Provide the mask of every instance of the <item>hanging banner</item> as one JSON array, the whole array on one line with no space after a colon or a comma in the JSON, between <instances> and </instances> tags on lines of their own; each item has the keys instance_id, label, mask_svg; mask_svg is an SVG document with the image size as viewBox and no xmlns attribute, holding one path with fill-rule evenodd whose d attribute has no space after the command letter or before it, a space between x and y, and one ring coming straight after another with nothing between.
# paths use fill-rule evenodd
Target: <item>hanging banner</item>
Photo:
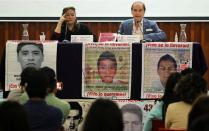
<instances>
[{"instance_id":1,"label":"hanging banner","mask_svg":"<svg viewBox=\"0 0 209 131\"><path fill-rule=\"evenodd\" d=\"M87 43L83 45L83 55L82 64L83 68L82 83L82 97L94 98L103 97L107 97L117 99L129 99L130 97L131 85L131 54L132 45L128 43Z\"/></svg>"},{"instance_id":2,"label":"hanging banner","mask_svg":"<svg viewBox=\"0 0 209 131\"><path fill-rule=\"evenodd\" d=\"M20 77L21 72L27 67L33 67L38 68L42 67L47 66L51 68L56 72L56 65L57 45L57 41L46 41L42 42L38 41L20 41L14 40L16 41L8 40L6 44L6 53L5 72L5 91L16 90L14 89L19 89Z\"/></svg>"},{"instance_id":3,"label":"hanging banner","mask_svg":"<svg viewBox=\"0 0 209 131\"><path fill-rule=\"evenodd\" d=\"M131 131L133 130L142 131L142 129L148 113L151 111L155 104L155 101L153 100L113 100L118 106L121 109L123 117L124 129ZM81 130L83 126L83 124L84 120L85 122L86 116L92 104L95 100L96 99L66 99L66 101L68 101L71 107L68 117L63 125L63 126L66 131L69 130ZM72 124L73 122L71 121L80 121L78 120L83 120L80 122L74 122L73 127ZM129 124L134 122L135 126L129 126Z\"/></svg>"},{"instance_id":4,"label":"hanging banner","mask_svg":"<svg viewBox=\"0 0 209 131\"><path fill-rule=\"evenodd\" d=\"M192 53L193 43L189 42L181 42L183 43L177 42L151 42L147 43L142 44L142 75L141 94L141 98L152 98L150 99L160 98L163 94L165 85L167 80L171 73L178 72L179 72L186 68L191 67L192 67Z\"/></svg>"}]
</instances>

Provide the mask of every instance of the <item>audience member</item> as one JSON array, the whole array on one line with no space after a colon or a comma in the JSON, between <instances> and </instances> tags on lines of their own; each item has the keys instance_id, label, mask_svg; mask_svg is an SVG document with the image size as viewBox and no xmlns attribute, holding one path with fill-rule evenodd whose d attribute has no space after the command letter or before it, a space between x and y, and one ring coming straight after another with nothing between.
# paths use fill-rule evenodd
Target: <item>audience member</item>
<instances>
[{"instance_id":1,"label":"audience member","mask_svg":"<svg viewBox=\"0 0 209 131\"><path fill-rule=\"evenodd\" d=\"M182 76L184 76L188 74L196 72L191 68L185 68L185 69L181 71Z\"/></svg>"},{"instance_id":2,"label":"audience member","mask_svg":"<svg viewBox=\"0 0 209 131\"><path fill-rule=\"evenodd\" d=\"M193 122L196 123L198 123L197 121L195 122L195 120L200 119L198 118L202 119L204 119L200 117L202 117L208 114L209 114L209 96L205 95L204 95L202 96L201 96L195 101L189 114L188 123L188 129L191 129L192 126L191 126ZM199 127L202 125L202 126L206 126L201 124ZM207 122L209 122L208 119L209 121L208 117L207 120L208 118ZM208 123L207 124L208 126Z\"/></svg>"},{"instance_id":3,"label":"audience member","mask_svg":"<svg viewBox=\"0 0 209 131\"><path fill-rule=\"evenodd\" d=\"M123 116L124 130L122 131L142 131L143 126L142 124L143 116L142 109L138 106L134 104L127 104L123 106L122 105L121 109Z\"/></svg>"},{"instance_id":4,"label":"audience member","mask_svg":"<svg viewBox=\"0 0 209 131\"><path fill-rule=\"evenodd\" d=\"M18 101L18 103L20 98L24 93L24 89L25 87L23 83L22 85L20 82L20 88L15 90L11 90L9 93L8 98L7 96L7 100L14 101ZM17 50L21 50L22 46L24 46L24 42L23 44L20 43L17 48ZM32 70L28 69L24 71L24 73L29 75L31 71ZM27 77L23 78L21 78L21 81L24 83L27 81ZM27 95L26 99L27 98L24 103L29 99ZM36 68L38 69L41 67ZM35 44L34 42L33 44Z\"/></svg>"},{"instance_id":5,"label":"audience member","mask_svg":"<svg viewBox=\"0 0 209 131\"><path fill-rule=\"evenodd\" d=\"M166 36L165 32L162 31L155 22L149 20L145 18L144 19L145 9L146 11L145 5L143 2L139 1L135 1L132 5L131 7L131 11L133 18L131 19L125 20L127 21L122 22L119 28L118 33L124 35L138 35L146 41L164 41L167 39Z\"/></svg>"},{"instance_id":6,"label":"audience member","mask_svg":"<svg viewBox=\"0 0 209 131\"><path fill-rule=\"evenodd\" d=\"M71 40L71 35L92 35L92 34L87 26L83 24L77 22L76 13L76 9L73 7L65 7L63 10L62 15L59 20L53 34L51 39L53 40L57 40L61 42L64 40L72 41Z\"/></svg>"},{"instance_id":7,"label":"audience member","mask_svg":"<svg viewBox=\"0 0 209 131\"><path fill-rule=\"evenodd\" d=\"M83 131L123 131L123 122L122 115L121 111L117 105L117 104L110 100L106 99L97 99L91 106L84 122L83 129Z\"/></svg>"},{"instance_id":8,"label":"audience member","mask_svg":"<svg viewBox=\"0 0 209 131\"><path fill-rule=\"evenodd\" d=\"M42 71L33 67L26 67L21 74L21 80L20 84L21 86L25 85L25 89L29 97L29 99L24 105L24 107L26 111L29 124L29 127L31 131L57 131L61 129L62 125L62 113L58 108L48 105L47 104L44 100L45 97L47 93L47 89L48 79L47 75Z\"/></svg>"},{"instance_id":9,"label":"audience member","mask_svg":"<svg viewBox=\"0 0 209 131\"><path fill-rule=\"evenodd\" d=\"M208 125L209 121L209 115L207 114L203 115L202 115L198 117L190 123L189 127L188 127L187 131L209 131L209 123Z\"/></svg>"},{"instance_id":10,"label":"audience member","mask_svg":"<svg viewBox=\"0 0 209 131\"><path fill-rule=\"evenodd\" d=\"M70 106L69 103L63 100L62 100L55 96L56 92L57 92L56 83L57 82L55 72L54 70L48 67L44 67L39 70L46 74L49 81L48 85L47 86L47 95L45 99L45 100L47 104L58 108L62 111L63 117L63 124L64 122L68 116L70 110ZM29 99L27 93L25 92L20 96L19 101L21 104L25 104L28 100Z\"/></svg>"},{"instance_id":11,"label":"audience member","mask_svg":"<svg viewBox=\"0 0 209 131\"><path fill-rule=\"evenodd\" d=\"M6 101L1 104L0 105L0 131L29 131L28 123L26 113L24 109L19 103L12 101Z\"/></svg>"},{"instance_id":12,"label":"audience member","mask_svg":"<svg viewBox=\"0 0 209 131\"><path fill-rule=\"evenodd\" d=\"M155 119L159 119L164 121L165 119L165 115L167 108L170 103L173 103L179 101L179 99L175 94L173 90L176 84L180 79L181 78L181 74L177 72L172 74L171 74L168 79L165 87L165 91L163 97L159 100L161 101L157 101L156 105L153 108L148 114L146 118L146 119L143 130L146 131L152 131L152 120Z\"/></svg>"},{"instance_id":13,"label":"audience member","mask_svg":"<svg viewBox=\"0 0 209 131\"><path fill-rule=\"evenodd\" d=\"M186 129L187 127L188 119L188 115L191 109L192 105L196 98L200 96L201 94L205 94L207 93L207 89L206 82L199 74L195 73L190 73L182 77L182 79L180 80L179 81L174 89L174 90L179 97L180 97L180 100L181 101L170 104L169 105L167 109L165 121L165 128L178 129Z\"/></svg>"},{"instance_id":14,"label":"audience member","mask_svg":"<svg viewBox=\"0 0 209 131\"><path fill-rule=\"evenodd\" d=\"M48 67L44 67L39 70L43 71L46 74L49 80L49 83L47 87L47 93L48 93L45 99L45 100L47 104L58 108L62 111L64 119L63 123L65 121L68 116L70 110L70 106L68 102L65 101L60 99L54 95L57 93L57 82L55 72L54 70Z\"/></svg>"}]
</instances>

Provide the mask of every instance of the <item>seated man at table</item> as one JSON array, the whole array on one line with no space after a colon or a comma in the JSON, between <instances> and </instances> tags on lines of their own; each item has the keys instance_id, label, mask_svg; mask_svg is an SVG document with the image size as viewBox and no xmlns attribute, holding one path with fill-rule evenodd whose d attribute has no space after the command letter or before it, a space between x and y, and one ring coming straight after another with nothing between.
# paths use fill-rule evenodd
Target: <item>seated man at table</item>
<instances>
[{"instance_id":1,"label":"seated man at table","mask_svg":"<svg viewBox=\"0 0 209 131\"><path fill-rule=\"evenodd\" d=\"M167 39L166 36L165 32L162 31L155 22L149 20L145 18L144 19L145 9L146 11L145 5L144 3L140 1L137 1L133 3L131 7L131 11L133 18L131 19L125 20L127 21L122 22L119 28L118 33L124 35L139 35L141 39L145 40L146 41L164 41Z\"/></svg>"}]
</instances>

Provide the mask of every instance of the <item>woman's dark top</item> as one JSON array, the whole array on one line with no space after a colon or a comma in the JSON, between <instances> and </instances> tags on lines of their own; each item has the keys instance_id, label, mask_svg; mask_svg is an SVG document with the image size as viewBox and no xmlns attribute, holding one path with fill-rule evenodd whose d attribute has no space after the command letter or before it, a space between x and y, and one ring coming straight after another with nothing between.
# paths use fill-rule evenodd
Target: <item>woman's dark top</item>
<instances>
[{"instance_id":1,"label":"woman's dark top","mask_svg":"<svg viewBox=\"0 0 209 131\"><path fill-rule=\"evenodd\" d=\"M71 35L93 35L90 31L88 27L86 25L79 23L77 23L75 28L74 31L70 31L67 27L65 21L62 25L61 29L61 33L58 33L54 32L51 38L51 40L58 40L59 42L63 42L61 41L66 40L71 41ZM94 40L95 42L95 37Z\"/></svg>"}]
</instances>

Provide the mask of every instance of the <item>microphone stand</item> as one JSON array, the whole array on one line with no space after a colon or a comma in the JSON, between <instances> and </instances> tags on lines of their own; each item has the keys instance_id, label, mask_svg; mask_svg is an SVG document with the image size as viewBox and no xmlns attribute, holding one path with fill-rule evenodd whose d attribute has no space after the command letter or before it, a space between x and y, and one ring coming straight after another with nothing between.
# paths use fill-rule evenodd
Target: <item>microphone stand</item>
<instances>
[{"instance_id":1,"label":"microphone stand","mask_svg":"<svg viewBox=\"0 0 209 131\"><path fill-rule=\"evenodd\" d=\"M140 31L142 32L143 38L141 41L140 39L140 44L148 42L153 42L153 40L149 38L148 39L144 39L144 36L143 26L140 26ZM141 24L140 21L136 21L137 24Z\"/></svg>"},{"instance_id":2,"label":"microphone stand","mask_svg":"<svg viewBox=\"0 0 209 131\"><path fill-rule=\"evenodd\" d=\"M66 21L65 25L65 29L64 40L61 42L65 43L69 43L70 41L66 39L67 35L67 33L68 23Z\"/></svg>"}]
</instances>

